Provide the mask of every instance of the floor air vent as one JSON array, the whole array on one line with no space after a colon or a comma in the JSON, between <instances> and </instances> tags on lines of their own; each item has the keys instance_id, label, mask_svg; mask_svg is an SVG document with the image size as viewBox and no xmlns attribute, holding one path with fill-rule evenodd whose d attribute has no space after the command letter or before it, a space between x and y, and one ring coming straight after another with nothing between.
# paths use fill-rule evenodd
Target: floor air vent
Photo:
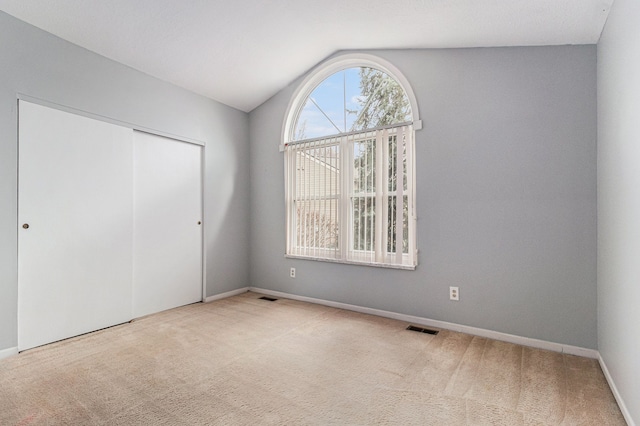
<instances>
[{"instance_id":1,"label":"floor air vent","mask_svg":"<svg viewBox=\"0 0 640 426\"><path fill-rule=\"evenodd\" d=\"M407 330L419 332L433 335L437 335L439 332L439 331L410 325L407 328Z\"/></svg>"},{"instance_id":2,"label":"floor air vent","mask_svg":"<svg viewBox=\"0 0 640 426\"><path fill-rule=\"evenodd\" d=\"M269 297L264 296L259 298L261 300L271 301L270 302L276 301L279 300L275 298L271 298Z\"/></svg>"}]
</instances>

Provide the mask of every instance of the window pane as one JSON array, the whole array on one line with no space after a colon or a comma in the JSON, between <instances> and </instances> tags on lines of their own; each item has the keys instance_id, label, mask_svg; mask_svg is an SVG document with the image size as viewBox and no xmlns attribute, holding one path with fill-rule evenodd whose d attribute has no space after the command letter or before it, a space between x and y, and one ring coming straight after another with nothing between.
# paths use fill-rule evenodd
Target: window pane
<instances>
[{"instance_id":1,"label":"window pane","mask_svg":"<svg viewBox=\"0 0 640 426\"><path fill-rule=\"evenodd\" d=\"M354 232L353 249L356 250L373 251L375 246L375 198L368 196L358 196L352 198L353 228Z\"/></svg>"},{"instance_id":2,"label":"window pane","mask_svg":"<svg viewBox=\"0 0 640 426\"><path fill-rule=\"evenodd\" d=\"M306 99L295 122L292 140L297 141L380 127L410 121L411 117L410 102L403 89L392 77L382 71L366 67L353 67L333 74L318 84Z\"/></svg>"},{"instance_id":3,"label":"window pane","mask_svg":"<svg viewBox=\"0 0 640 426\"><path fill-rule=\"evenodd\" d=\"M393 136L389 136L389 140L388 149L389 149L388 156L388 191L392 192L396 191L396 174L397 164L396 160L397 146L397 138L394 134Z\"/></svg>"},{"instance_id":4,"label":"window pane","mask_svg":"<svg viewBox=\"0 0 640 426\"><path fill-rule=\"evenodd\" d=\"M395 233L395 224L396 220L395 215L396 207L395 203L396 197L391 195L388 199L388 212L387 235L387 253L395 253L396 242Z\"/></svg>"},{"instance_id":5,"label":"window pane","mask_svg":"<svg viewBox=\"0 0 640 426\"><path fill-rule=\"evenodd\" d=\"M402 153L403 157L402 158L403 178L403 190L406 191L407 189L407 164L406 145L406 141L403 140L401 146L402 144Z\"/></svg>"},{"instance_id":6,"label":"window pane","mask_svg":"<svg viewBox=\"0 0 640 426\"><path fill-rule=\"evenodd\" d=\"M337 212L338 200L333 199L331 200L322 200L304 201L296 202L296 235L297 237L296 246L300 248L338 249L338 219Z\"/></svg>"},{"instance_id":7,"label":"window pane","mask_svg":"<svg viewBox=\"0 0 640 426\"><path fill-rule=\"evenodd\" d=\"M411 120L411 112L410 103L402 87L389 75L377 69L362 67L359 69L360 85L360 94L356 100L358 105L356 109L352 112L356 117L351 130L365 130L405 122Z\"/></svg>"},{"instance_id":8,"label":"window pane","mask_svg":"<svg viewBox=\"0 0 640 426\"><path fill-rule=\"evenodd\" d=\"M402 226L403 234L403 246L402 253L409 253L409 221L408 200L408 196L404 196L403 209L403 228Z\"/></svg>"},{"instance_id":9,"label":"window pane","mask_svg":"<svg viewBox=\"0 0 640 426\"><path fill-rule=\"evenodd\" d=\"M305 198L327 197L334 196L339 194L339 147L336 145L312 147L304 149L300 149L296 151L296 199Z\"/></svg>"},{"instance_id":10,"label":"window pane","mask_svg":"<svg viewBox=\"0 0 640 426\"><path fill-rule=\"evenodd\" d=\"M390 196L388 199L388 212L387 235L387 253L396 253L396 244L397 240L396 229L396 222L399 218L396 211L397 209L396 204L397 196ZM408 253L409 242L408 241L408 200L407 196L403 196L402 234L402 253Z\"/></svg>"},{"instance_id":11,"label":"window pane","mask_svg":"<svg viewBox=\"0 0 640 426\"><path fill-rule=\"evenodd\" d=\"M397 189L397 177L398 173L397 168L397 158L398 152L397 135L389 135L388 170L388 190L394 193ZM403 191L407 191L407 170L406 145L403 140L401 144L402 164L402 172Z\"/></svg>"},{"instance_id":12,"label":"window pane","mask_svg":"<svg viewBox=\"0 0 640 426\"><path fill-rule=\"evenodd\" d=\"M296 219L295 246L304 249L336 249L338 244L338 215L339 179L339 145L328 143L304 144L296 148L295 153L296 168L295 183L295 204Z\"/></svg>"},{"instance_id":13,"label":"window pane","mask_svg":"<svg viewBox=\"0 0 640 426\"><path fill-rule=\"evenodd\" d=\"M366 139L354 143L354 170L353 177L354 181L353 191L355 194L375 192L376 164L376 160L375 156L376 150L376 143L375 139Z\"/></svg>"}]
</instances>

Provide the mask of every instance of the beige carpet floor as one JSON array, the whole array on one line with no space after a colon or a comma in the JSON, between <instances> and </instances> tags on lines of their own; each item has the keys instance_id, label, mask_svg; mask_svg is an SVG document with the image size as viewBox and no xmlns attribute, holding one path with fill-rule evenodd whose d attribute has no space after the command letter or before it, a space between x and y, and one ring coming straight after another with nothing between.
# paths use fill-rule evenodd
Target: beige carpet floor
<instances>
[{"instance_id":1,"label":"beige carpet floor","mask_svg":"<svg viewBox=\"0 0 640 426\"><path fill-rule=\"evenodd\" d=\"M520 346L445 330L435 336L405 330L408 323L284 299L273 302L259 300L259 294L247 293L207 304L200 303L156 314L119 326L33 349L0 361L0 425L259 425L263 424L310 425L625 425L624 421L596 360Z\"/></svg>"}]
</instances>

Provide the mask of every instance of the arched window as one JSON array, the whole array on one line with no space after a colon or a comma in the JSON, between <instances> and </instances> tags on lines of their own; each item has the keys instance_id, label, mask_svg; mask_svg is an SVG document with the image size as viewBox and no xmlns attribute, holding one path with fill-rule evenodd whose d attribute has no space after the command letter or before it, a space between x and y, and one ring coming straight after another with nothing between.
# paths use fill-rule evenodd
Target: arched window
<instances>
[{"instance_id":1,"label":"arched window","mask_svg":"<svg viewBox=\"0 0 640 426\"><path fill-rule=\"evenodd\" d=\"M393 66L378 58L368 55L344 55L327 62L310 74L293 96L283 128L283 149L285 153L287 243L286 256L411 269L416 267L415 219L414 128L420 123L417 119L417 105L406 80Z\"/></svg>"}]
</instances>

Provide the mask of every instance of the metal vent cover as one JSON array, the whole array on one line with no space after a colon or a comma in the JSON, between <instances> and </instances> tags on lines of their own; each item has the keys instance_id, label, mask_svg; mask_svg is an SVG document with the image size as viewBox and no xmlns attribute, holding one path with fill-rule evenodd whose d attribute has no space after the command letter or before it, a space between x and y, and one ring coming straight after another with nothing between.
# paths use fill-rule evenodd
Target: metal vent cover
<instances>
[{"instance_id":1,"label":"metal vent cover","mask_svg":"<svg viewBox=\"0 0 640 426\"><path fill-rule=\"evenodd\" d=\"M406 329L407 330L419 332L428 334L432 335L436 335L440 332L436 330L415 326L413 325L409 325Z\"/></svg>"}]
</instances>

